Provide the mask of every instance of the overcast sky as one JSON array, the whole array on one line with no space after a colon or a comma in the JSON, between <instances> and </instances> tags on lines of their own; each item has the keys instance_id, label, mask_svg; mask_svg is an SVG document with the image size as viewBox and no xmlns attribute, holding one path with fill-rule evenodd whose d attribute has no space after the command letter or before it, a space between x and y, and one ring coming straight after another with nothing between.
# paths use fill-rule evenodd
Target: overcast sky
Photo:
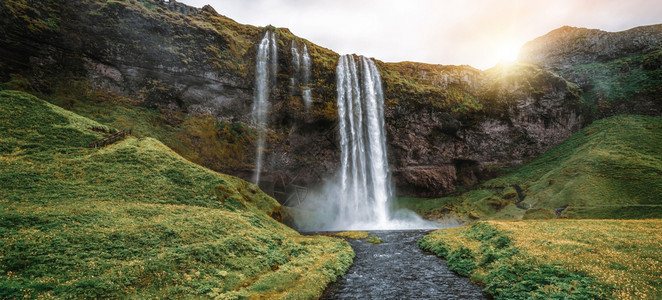
<instances>
[{"instance_id":1,"label":"overcast sky","mask_svg":"<svg viewBox=\"0 0 662 300\"><path fill-rule=\"evenodd\" d=\"M658 0L532 0L528 1L506 0L468 0L462 1L434 0L269 0L179 0L184 3L197 7L209 4L219 13L240 23L261 26L271 25L288 28L296 35L341 54L356 53L390 62L413 61L437 64L466 64L482 69L492 67L503 59L512 59L518 49L526 42L564 25L601 29L608 31L619 31L638 26L662 23L662 2Z\"/></svg>"}]
</instances>

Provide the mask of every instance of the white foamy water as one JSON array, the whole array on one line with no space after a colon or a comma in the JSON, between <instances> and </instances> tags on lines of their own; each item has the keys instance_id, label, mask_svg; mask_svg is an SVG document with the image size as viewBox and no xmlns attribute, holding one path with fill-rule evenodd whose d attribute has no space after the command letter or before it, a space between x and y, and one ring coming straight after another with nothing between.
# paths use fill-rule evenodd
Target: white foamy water
<instances>
[{"instance_id":1,"label":"white foamy water","mask_svg":"<svg viewBox=\"0 0 662 300\"><path fill-rule=\"evenodd\" d=\"M311 60L308 50L307 46L304 44L302 52L302 83L301 82L302 88L302 94L304 105L308 108L312 102L312 96L311 91L309 85L310 84Z\"/></svg>"},{"instance_id":2,"label":"white foamy water","mask_svg":"<svg viewBox=\"0 0 662 300\"><path fill-rule=\"evenodd\" d=\"M254 97L252 112L253 123L258 128L258 138L255 163L254 180L256 184L260 182L260 174L262 169L263 159L263 154L265 146L265 135L267 119L267 115L270 108L269 100L270 88L270 83L275 80L277 69L277 48L275 34L268 30L259 44L256 59L255 84Z\"/></svg>"},{"instance_id":3,"label":"white foamy water","mask_svg":"<svg viewBox=\"0 0 662 300\"><path fill-rule=\"evenodd\" d=\"M405 210L395 210L391 201L394 195L388 163L384 117L384 103L382 85L379 72L374 62L366 57L359 56L357 61L353 55L345 55L340 57L336 70L338 122L341 155L340 168L335 180L328 181L320 193L311 197L309 203L301 208L299 220L294 213L297 227L302 230L383 230L406 229L427 229L438 228L443 225L424 220L415 213Z\"/></svg>"}]
</instances>

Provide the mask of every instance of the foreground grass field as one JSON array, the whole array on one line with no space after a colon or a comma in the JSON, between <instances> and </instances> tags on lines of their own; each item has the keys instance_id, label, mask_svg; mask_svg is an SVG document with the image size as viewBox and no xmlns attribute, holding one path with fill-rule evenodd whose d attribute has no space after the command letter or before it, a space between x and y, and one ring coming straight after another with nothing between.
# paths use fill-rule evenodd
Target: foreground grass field
<instances>
[{"instance_id":1,"label":"foreground grass field","mask_svg":"<svg viewBox=\"0 0 662 300\"><path fill-rule=\"evenodd\" d=\"M510 221L482 221L472 226L436 231L419 241L419 246L447 258L450 269L486 285L486 290L499 299L559 298L590 299L601 298L624 299L662 299L662 219L649 220L546 220Z\"/></svg>"},{"instance_id":2,"label":"foreground grass field","mask_svg":"<svg viewBox=\"0 0 662 300\"><path fill-rule=\"evenodd\" d=\"M262 297L267 298L313 298L320 295L325 286L348 268L354 254L347 243L339 239L317 236L302 236L269 216L279 217L280 205L253 185L237 178L217 173L187 161L155 139L132 137L102 149L88 149L86 144L105 135L90 128L110 128L47 103L33 96L17 91L0 91L0 298L46 297L69 298L175 298L204 296L218 298Z\"/></svg>"}]
</instances>

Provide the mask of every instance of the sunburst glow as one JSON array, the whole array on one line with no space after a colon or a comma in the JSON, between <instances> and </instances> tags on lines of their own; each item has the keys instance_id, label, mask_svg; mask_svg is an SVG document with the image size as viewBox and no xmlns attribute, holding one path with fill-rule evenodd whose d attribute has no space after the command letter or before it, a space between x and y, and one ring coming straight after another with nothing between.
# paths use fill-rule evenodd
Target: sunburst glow
<instances>
[{"instance_id":1,"label":"sunburst glow","mask_svg":"<svg viewBox=\"0 0 662 300\"><path fill-rule=\"evenodd\" d=\"M517 57L519 52L520 46L514 43L504 43L498 51L498 57L500 61L509 62L513 62L517 60Z\"/></svg>"}]
</instances>

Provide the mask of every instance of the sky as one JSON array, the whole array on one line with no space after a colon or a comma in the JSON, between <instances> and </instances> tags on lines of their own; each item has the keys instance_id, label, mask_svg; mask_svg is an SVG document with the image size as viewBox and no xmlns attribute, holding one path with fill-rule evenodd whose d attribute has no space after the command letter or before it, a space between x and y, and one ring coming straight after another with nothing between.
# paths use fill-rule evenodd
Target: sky
<instances>
[{"instance_id":1,"label":"sky","mask_svg":"<svg viewBox=\"0 0 662 300\"><path fill-rule=\"evenodd\" d=\"M356 53L388 62L411 61L449 65L467 64L480 69L487 69L502 61L515 61L518 49L525 43L564 25L599 29L607 31L620 31L639 26L662 23L662 3L658 0L532 0L528 1L508 0L454 0L241 0L178 0L181 2L199 8L209 3L217 12L243 24L262 26L270 25L288 28L296 35L341 54Z\"/></svg>"}]
</instances>

